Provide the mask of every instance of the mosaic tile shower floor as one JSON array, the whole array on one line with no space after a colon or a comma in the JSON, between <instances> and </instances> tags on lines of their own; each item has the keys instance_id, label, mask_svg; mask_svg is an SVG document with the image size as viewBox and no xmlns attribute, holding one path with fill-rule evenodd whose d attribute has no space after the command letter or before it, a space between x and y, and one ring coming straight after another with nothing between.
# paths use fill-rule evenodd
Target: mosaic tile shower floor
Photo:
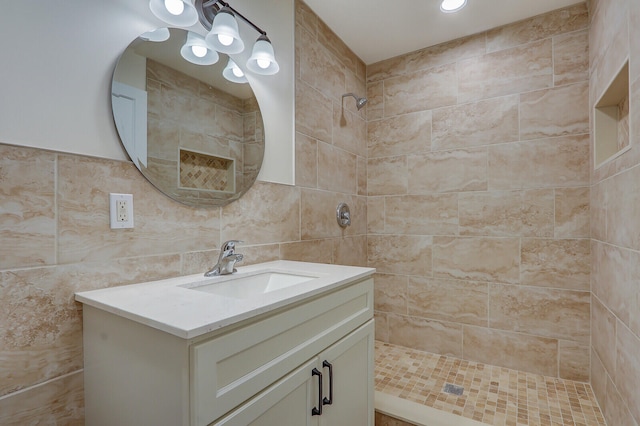
<instances>
[{"instance_id":1,"label":"mosaic tile shower floor","mask_svg":"<svg viewBox=\"0 0 640 426\"><path fill-rule=\"evenodd\" d=\"M495 426L541 425L546 426L606 426L605 421L589 384L548 377L410 349L376 341L375 348L375 390ZM443 392L446 383L464 387L464 393L460 396Z\"/></svg>"}]
</instances>

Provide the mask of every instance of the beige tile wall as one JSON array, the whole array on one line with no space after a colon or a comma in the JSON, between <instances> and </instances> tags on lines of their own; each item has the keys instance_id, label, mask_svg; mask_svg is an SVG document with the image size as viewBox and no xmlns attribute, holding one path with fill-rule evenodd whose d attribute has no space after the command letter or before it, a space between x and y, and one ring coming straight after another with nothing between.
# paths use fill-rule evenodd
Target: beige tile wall
<instances>
[{"instance_id":1,"label":"beige tile wall","mask_svg":"<svg viewBox=\"0 0 640 426\"><path fill-rule=\"evenodd\" d=\"M129 162L111 161L0 144L0 335L0 425L48 424L83 425L82 342L81 306L73 301L74 292L201 272L213 265L221 242L234 237L246 241L240 250L245 256L244 265L282 258L329 263L366 265L367 248L366 241L366 126L364 112L357 112L353 102L341 104L343 92L365 93L365 66L303 3L296 3L296 87L296 119L297 187L258 182L242 199L223 208L196 209L177 204L154 189ZM109 230L108 192L133 193L136 229L115 231ZM335 208L341 200L350 203L353 225L343 231L335 221Z\"/></svg>"},{"instance_id":2,"label":"beige tile wall","mask_svg":"<svg viewBox=\"0 0 640 426\"><path fill-rule=\"evenodd\" d=\"M377 338L390 343L541 374L585 381L589 380L591 294L590 289L590 168L588 14L584 3L490 31L367 66L368 172L368 264L379 269L376 278Z\"/></svg>"},{"instance_id":3,"label":"beige tile wall","mask_svg":"<svg viewBox=\"0 0 640 426\"><path fill-rule=\"evenodd\" d=\"M591 357L591 374L593 387L608 424L637 426L640 422L640 195L640 82L640 2L633 0L591 0L590 5L591 26L589 32L590 105L593 106L624 62L629 59L630 94L629 99L629 135L630 151L592 171L591 212L591 278L592 296L591 319L592 326Z\"/></svg>"}]
</instances>

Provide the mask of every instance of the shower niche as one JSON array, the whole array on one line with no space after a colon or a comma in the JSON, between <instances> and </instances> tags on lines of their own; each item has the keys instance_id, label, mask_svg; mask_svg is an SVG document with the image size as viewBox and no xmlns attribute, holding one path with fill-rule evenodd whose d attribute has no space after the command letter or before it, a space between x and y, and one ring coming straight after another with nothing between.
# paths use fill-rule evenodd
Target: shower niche
<instances>
[{"instance_id":1,"label":"shower niche","mask_svg":"<svg viewBox=\"0 0 640 426\"><path fill-rule=\"evenodd\" d=\"M629 129L629 65L627 60L594 106L594 166L597 168L621 155L630 148Z\"/></svg>"}]
</instances>

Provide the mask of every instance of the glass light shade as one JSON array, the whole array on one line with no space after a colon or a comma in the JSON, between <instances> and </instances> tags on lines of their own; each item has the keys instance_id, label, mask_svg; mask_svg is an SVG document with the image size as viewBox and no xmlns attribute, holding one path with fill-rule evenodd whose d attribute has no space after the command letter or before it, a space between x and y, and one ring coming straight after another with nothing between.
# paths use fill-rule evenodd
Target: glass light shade
<instances>
[{"instance_id":1,"label":"glass light shade","mask_svg":"<svg viewBox=\"0 0 640 426\"><path fill-rule=\"evenodd\" d=\"M217 52L208 47L203 37L198 34L192 32L188 32L186 41L180 51L183 58L192 63L198 65L211 65L215 63L219 60L219 56ZM202 56L194 54L194 47L196 47L195 51L201 50L202 48L206 49L206 53Z\"/></svg>"},{"instance_id":2,"label":"glass light shade","mask_svg":"<svg viewBox=\"0 0 640 426\"><path fill-rule=\"evenodd\" d=\"M246 77L242 71L234 61L230 57L228 62L222 73L225 78L229 81L236 83L247 83L248 81Z\"/></svg>"},{"instance_id":3,"label":"glass light shade","mask_svg":"<svg viewBox=\"0 0 640 426\"><path fill-rule=\"evenodd\" d=\"M247 63L247 68L254 73L262 75L271 75L276 74L279 70L279 66L275 58L274 49L266 35L261 35L253 46L252 54Z\"/></svg>"},{"instance_id":4,"label":"glass light shade","mask_svg":"<svg viewBox=\"0 0 640 426\"><path fill-rule=\"evenodd\" d=\"M198 14L195 8L191 2L191 0L175 0L183 3L184 9L182 13L178 15L175 15L170 12L165 5L165 0L149 0L149 8L155 16L168 24L173 26L186 27L194 25L198 20Z\"/></svg>"},{"instance_id":5,"label":"glass light shade","mask_svg":"<svg viewBox=\"0 0 640 426\"><path fill-rule=\"evenodd\" d=\"M219 52L229 54L236 54L244 51L244 44L239 34L237 22L233 13L229 8L223 7L215 16L213 21L211 30L207 35L205 39L208 45Z\"/></svg>"},{"instance_id":6,"label":"glass light shade","mask_svg":"<svg viewBox=\"0 0 640 426\"><path fill-rule=\"evenodd\" d=\"M163 28L159 28L155 30L146 32L141 35L140 34L140 38L146 41L157 42L162 42L168 40L170 37L170 33L167 27Z\"/></svg>"},{"instance_id":7,"label":"glass light shade","mask_svg":"<svg viewBox=\"0 0 640 426\"><path fill-rule=\"evenodd\" d=\"M466 5L467 1L468 0L442 0L440 7L441 11L447 13L451 13L456 12L460 10Z\"/></svg>"}]
</instances>

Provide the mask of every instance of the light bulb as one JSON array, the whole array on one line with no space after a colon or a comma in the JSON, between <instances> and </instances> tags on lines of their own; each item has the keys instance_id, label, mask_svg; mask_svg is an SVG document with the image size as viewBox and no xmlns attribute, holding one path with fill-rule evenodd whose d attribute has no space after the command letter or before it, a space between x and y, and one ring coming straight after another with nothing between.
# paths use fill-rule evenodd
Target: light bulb
<instances>
[{"instance_id":1,"label":"light bulb","mask_svg":"<svg viewBox=\"0 0 640 426\"><path fill-rule=\"evenodd\" d=\"M467 1L468 0L442 0L441 5L440 7L442 11L446 13L455 12L461 9L466 5Z\"/></svg>"},{"instance_id":2,"label":"light bulb","mask_svg":"<svg viewBox=\"0 0 640 426\"><path fill-rule=\"evenodd\" d=\"M232 44L234 39L233 37L228 35L222 34L218 34L218 39L221 44L225 46L228 46Z\"/></svg>"},{"instance_id":3,"label":"light bulb","mask_svg":"<svg viewBox=\"0 0 640 426\"><path fill-rule=\"evenodd\" d=\"M164 0L164 4L167 10L170 13L177 16L182 14L184 11L184 4L182 0Z\"/></svg>"},{"instance_id":4,"label":"light bulb","mask_svg":"<svg viewBox=\"0 0 640 426\"><path fill-rule=\"evenodd\" d=\"M195 56L200 58L204 57L207 53L207 49L208 50L206 47L197 45L193 45L191 48L192 51Z\"/></svg>"},{"instance_id":5,"label":"light bulb","mask_svg":"<svg viewBox=\"0 0 640 426\"><path fill-rule=\"evenodd\" d=\"M256 61L258 66L263 69L267 69L270 66L271 62L269 59L257 59Z\"/></svg>"},{"instance_id":6,"label":"light bulb","mask_svg":"<svg viewBox=\"0 0 640 426\"><path fill-rule=\"evenodd\" d=\"M232 69L233 74L237 77L243 77L244 75L243 71L238 67L236 66L235 65Z\"/></svg>"}]
</instances>

